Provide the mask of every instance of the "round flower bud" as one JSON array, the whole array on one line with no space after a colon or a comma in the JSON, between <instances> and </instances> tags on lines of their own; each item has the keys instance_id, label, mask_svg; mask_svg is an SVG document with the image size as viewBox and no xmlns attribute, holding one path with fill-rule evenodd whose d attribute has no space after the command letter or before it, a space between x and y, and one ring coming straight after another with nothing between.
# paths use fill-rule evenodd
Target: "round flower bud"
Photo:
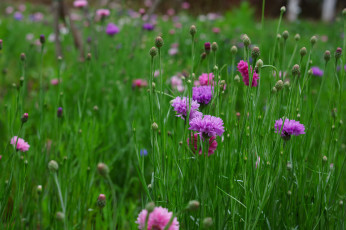
<instances>
[{"instance_id":1,"label":"round flower bud","mask_svg":"<svg viewBox=\"0 0 346 230\"><path fill-rule=\"evenodd\" d=\"M206 52L203 52L201 55L201 60L204 60L206 57L207 56Z\"/></svg>"},{"instance_id":2,"label":"round flower bud","mask_svg":"<svg viewBox=\"0 0 346 230\"><path fill-rule=\"evenodd\" d=\"M92 54L90 53L89 53L88 52L86 60L87 59L89 62L92 58Z\"/></svg>"},{"instance_id":3,"label":"round flower bud","mask_svg":"<svg viewBox=\"0 0 346 230\"><path fill-rule=\"evenodd\" d=\"M209 54L211 49L211 45L210 42L206 42L204 45L206 55L207 54Z\"/></svg>"},{"instance_id":4,"label":"round flower bud","mask_svg":"<svg viewBox=\"0 0 346 230\"><path fill-rule=\"evenodd\" d=\"M211 46L212 51L215 52L217 51L218 47L217 43L215 42L213 42Z\"/></svg>"},{"instance_id":5,"label":"round flower bud","mask_svg":"<svg viewBox=\"0 0 346 230\"><path fill-rule=\"evenodd\" d=\"M309 75L312 75L313 73L312 69L309 69L308 72Z\"/></svg>"},{"instance_id":6,"label":"round flower bud","mask_svg":"<svg viewBox=\"0 0 346 230\"><path fill-rule=\"evenodd\" d=\"M275 93L276 95L277 91L276 87L273 87L271 91L274 95Z\"/></svg>"},{"instance_id":7,"label":"round flower bud","mask_svg":"<svg viewBox=\"0 0 346 230\"><path fill-rule=\"evenodd\" d=\"M255 46L252 50L251 54L254 59L257 59L260 55L260 51L259 47Z\"/></svg>"},{"instance_id":8,"label":"round flower bud","mask_svg":"<svg viewBox=\"0 0 346 230\"><path fill-rule=\"evenodd\" d=\"M282 80L280 80L276 82L275 87L277 90L278 91L279 91L283 88L284 84Z\"/></svg>"},{"instance_id":9,"label":"round flower bud","mask_svg":"<svg viewBox=\"0 0 346 230\"><path fill-rule=\"evenodd\" d=\"M291 170L292 168L292 163L291 162L287 162L286 168L288 169L286 170Z\"/></svg>"},{"instance_id":10,"label":"round flower bud","mask_svg":"<svg viewBox=\"0 0 346 230\"><path fill-rule=\"evenodd\" d=\"M285 81L284 85L287 89L290 85L289 81Z\"/></svg>"},{"instance_id":11,"label":"round flower bud","mask_svg":"<svg viewBox=\"0 0 346 230\"><path fill-rule=\"evenodd\" d=\"M191 201L190 200L187 206L187 210L192 211L198 210L198 209L200 205L200 203L198 201L194 200Z\"/></svg>"},{"instance_id":12,"label":"round flower bud","mask_svg":"<svg viewBox=\"0 0 346 230\"><path fill-rule=\"evenodd\" d=\"M98 197L97 202L97 206L102 209L103 208L105 207L106 203L106 196L104 194L100 194Z\"/></svg>"},{"instance_id":13,"label":"round flower bud","mask_svg":"<svg viewBox=\"0 0 346 230\"><path fill-rule=\"evenodd\" d=\"M287 40L289 36L289 32L286 30L285 30L282 35L282 36L286 42L286 40Z\"/></svg>"},{"instance_id":14,"label":"round flower bud","mask_svg":"<svg viewBox=\"0 0 346 230\"><path fill-rule=\"evenodd\" d=\"M292 195L292 192L289 190L288 189L287 195L290 196Z\"/></svg>"},{"instance_id":15,"label":"round flower bud","mask_svg":"<svg viewBox=\"0 0 346 230\"><path fill-rule=\"evenodd\" d=\"M20 57L21 61L25 61L26 60L26 56L25 53L21 53Z\"/></svg>"},{"instance_id":16,"label":"round flower bud","mask_svg":"<svg viewBox=\"0 0 346 230\"><path fill-rule=\"evenodd\" d=\"M280 40L281 39L281 35L279 34L277 34L277 40Z\"/></svg>"},{"instance_id":17,"label":"round flower bud","mask_svg":"<svg viewBox=\"0 0 346 230\"><path fill-rule=\"evenodd\" d=\"M286 11L286 7L284 6L282 6L280 10L281 13L285 13Z\"/></svg>"},{"instance_id":18,"label":"round flower bud","mask_svg":"<svg viewBox=\"0 0 346 230\"><path fill-rule=\"evenodd\" d=\"M339 202L340 207L341 206L343 206L343 201L341 199Z\"/></svg>"},{"instance_id":19,"label":"round flower bud","mask_svg":"<svg viewBox=\"0 0 346 230\"><path fill-rule=\"evenodd\" d=\"M100 175L104 176L108 175L109 171L109 170L108 166L104 163L100 162L99 164L98 162L97 169Z\"/></svg>"},{"instance_id":20,"label":"round flower bud","mask_svg":"<svg viewBox=\"0 0 346 230\"><path fill-rule=\"evenodd\" d=\"M57 212L56 215L56 219L59 221L63 222L65 218L65 217L64 213L60 212Z\"/></svg>"},{"instance_id":21,"label":"round flower bud","mask_svg":"<svg viewBox=\"0 0 346 230\"><path fill-rule=\"evenodd\" d=\"M295 64L292 69L292 75L295 76L300 74L300 68L298 64Z\"/></svg>"},{"instance_id":22,"label":"round flower bud","mask_svg":"<svg viewBox=\"0 0 346 230\"><path fill-rule=\"evenodd\" d=\"M60 118L61 118L63 114L63 110L62 107L59 107L57 111L57 117Z\"/></svg>"},{"instance_id":23,"label":"round flower bud","mask_svg":"<svg viewBox=\"0 0 346 230\"><path fill-rule=\"evenodd\" d=\"M238 50L236 46L232 46L231 48L231 52L234 56L236 54Z\"/></svg>"},{"instance_id":24,"label":"round flower bud","mask_svg":"<svg viewBox=\"0 0 346 230\"><path fill-rule=\"evenodd\" d=\"M327 161L327 157L325 156L323 156L323 161L326 162Z\"/></svg>"},{"instance_id":25,"label":"round flower bud","mask_svg":"<svg viewBox=\"0 0 346 230\"><path fill-rule=\"evenodd\" d=\"M212 227L213 223L213 221L211 217L208 217L204 219L203 222L203 226L204 228L208 228Z\"/></svg>"},{"instance_id":26,"label":"round flower bud","mask_svg":"<svg viewBox=\"0 0 346 230\"><path fill-rule=\"evenodd\" d=\"M251 43L251 41L249 37L245 34L243 37L243 43L245 47L248 47Z\"/></svg>"},{"instance_id":27,"label":"round flower bud","mask_svg":"<svg viewBox=\"0 0 346 230\"><path fill-rule=\"evenodd\" d=\"M191 37L192 36L194 36L196 34L197 30L195 25L191 25L190 30Z\"/></svg>"},{"instance_id":28,"label":"round flower bud","mask_svg":"<svg viewBox=\"0 0 346 230\"><path fill-rule=\"evenodd\" d=\"M307 50L306 47L302 47L300 50L300 54L302 58L303 57L307 54Z\"/></svg>"},{"instance_id":29,"label":"round flower bud","mask_svg":"<svg viewBox=\"0 0 346 230\"><path fill-rule=\"evenodd\" d=\"M237 75L234 77L234 81L235 81L239 83L240 82L240 78L239 75Z\"/></svg>"},{"instance_id":30,"label":"round flower bud","mask_svg":"<svg viewBox=\"0 0 346 230\"><path fill-rule=\"evenodd\" d=\"M331 56L331 54L329 50L326 50L324 54L324 59L326 63L330 60Z\"/></svg>"},{"instance_id":31,"label":"round flower bud","mask_svg":"<svg viewBox=\"0 0 346 230\"><path fill-rule=\"evenodd\" d=\"M57 172L59 168L58 164L55 160L51 160L48 164L48 169L52 172Z\"/></svg>"},{"instance_id":32,"label":"round flower bud","mask_svg":"<svg viewBox=\"0 0 346 230\"><path fill-rule=\"evenodd\" d=\"M42 192L42 185L38 185L36 189L37 194L40 195Z\"/></svg>"},{"instance_id":33,"label":"round flower bud","mask_svg":"<svg viewBox=\"0 0 346 230\"><path fill-rule=\"evenodd\" d=\"M153 202L149 202L145 207L145 208L148 212L149 213L153 212L155 208L155 203Z\"/></svg>"},{"instance_id":34,"label":"round flower bud","mask_svg":"<svg viewBox=\"0 0 346 230\"><path fill-rule=\"evenodd\" d=\"M152 47L149 52L149 53L151 57L155 57L157 55L157 51L156 47Z\"/></svg>"},{"instance_id":35,"label":"round flower bud","mask_svg":"<svg viewBox=\"0 0 346 230\"><path fill-rule=\"evenodd\" d=\"M263 61L260 59L258 59L257 63L256 61L256 65L258 68L262 68L263 64Z\"/></svg>"},{"instance_id":36,"label":"round flower bud","mask_svg":"<svg viewBox=\"0 0 346 230\"><path fill-rule=\"evenodd\" d=\"M41 45L44 45L45 41L45 36L44 35L40 35L40 38L39 38Z\"/></svg>"},{"instance_id":37,"label":"round flower bud","mask_svg":"<svg viewBox=\"0 0 346 230\"><path fill-rule=\"evenodd\" d=\"M158 36L159 37L156 37L155 41L155 45L159 50L163 45L164 43L162 37Z\"/></svg>"},{"instance_id":38,"label":"round flower bud","mask_svg":"<svg viewBox=\"0 0 346 230\"><path fill-rule=\"evenodd\" d=\"M152 129L155 130L159 129L158 128L158 124L154 122L152 125Z\"/></svg>"},{"instance_id":39,"label":"round flower bud","mask_svg":"<svg viewBox=\"0 0 346 230\"><path fill-rule=\"evenodd\" d=\"M340 58L342 53L342 50L339 46L336 50L334 55L337 60Z\"/></svg>"},{"instance_id":40,"label":"round flower bud","mask_svg":"<svg viewBox=\"0 0 346 230\"><path fill-rule=\"evenodd\" d=\"M29 117L28 113L24 113L21 118L21 122L24 123L26 123L27 122Z\"/></svg>"},{"instance_id":41,"label":"round flower bud","mask_svg":"<svg viewBox=\"0 0 346 230\"><path fill-rule=\"evenodd\" d=\"M346 17L346 8L344 8L342 12L343 16Z\"/></svg>"},{"instance_id":42,"label":"round flower bud","mask_svg":"<svg viewBox=\"0 0 346 230\"><path fill-rule=\"evenodd\" d=\"M300 34L296 34L294 38L295 38L295 41L299 41L300 39Z\"/></svg>"},{"instance_id":43,"label":"round flower bud","mask_svg":"<svg viewBox=\"0 0 346 230\"><path fill-rule=\"evenodd\" d=\"M314 46L317 41L317 37L316 36L312 36L310 40L311 45Z\"/></svg>"}]
</instances>

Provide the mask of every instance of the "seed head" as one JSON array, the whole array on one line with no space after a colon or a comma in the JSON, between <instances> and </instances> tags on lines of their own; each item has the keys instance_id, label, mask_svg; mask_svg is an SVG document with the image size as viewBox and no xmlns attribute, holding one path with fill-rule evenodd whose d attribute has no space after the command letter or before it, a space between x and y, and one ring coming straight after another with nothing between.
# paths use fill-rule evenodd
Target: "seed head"
<instances>
[{"instance_id":1,"label":"seed head","mask_svg":"<svg viewBox=\"0 0 346 230\"><path fill-rule=\"evenodd\" d=\"M302 47L300 50L300 53L302 59L307 53L307 51L306 47Z\"/></svg>"},{"instance_id":2,"label":"seed head","mask_svg":"<svg viewBox=\"0 0 346 230\"><path fill-rule=\"evenodd\" d=\"M231 48L231 52L234 56L236 54L238 50L236 46L232 46Z\"/></svg>"},{"instance_id":3,"label":"seed head","mask_svg":"<svg viewBox=\"0 0 346 230\"><path fill-rule=\"evenodd\" d=\"M259 47L255 46L252 50L251 54L254 59L257 59L260 55L260 51Z\"/></svg>"},{"instance_id":4,"label":"seed head","mask_svg":"<svg viewBox=\"0 0 346 230\"><path fill-rule=\"evenodd\" d=\"M215 42L213 42L211 46L212 51L215 52L217 51L218 47L217 43Z\"/></svg>"},{"instance_id":5,"label":"seed head","mask_svg":"<svg viewBox=\"0 0 346 230\"><path fill-rule=\"evenodd\" d=\"M155 41L155 45L159 50L163 45L164 43L162 37L158 36L159 37L156 37Z\"/></svg>"},{"instance_id":6,"label":"seed head","mask_svg":"<svg viewBox=\"0 0 346 230\"><path fill-rule=\"evenodd\" d=\"M195 34L196 34L197 30L195 25L191 25L190 29L190 33L193 38Z\"/></svg>"},{"instance_id":7,"label":"seed head","mask_svg":"<svg viewBox=\"0 0 346 230\"><path fill-rule=\"evenodd\" d=\"M52 172L57 172L59 168L58 164L55 160L51 160L48 164L48 169Z\"/></svg>"},{"instance_id":8,"label":"seed head","mask_svg":"<svg viewBox=\"0 0 346 230\"><path fill-rule=\"evenodd\" d=\"M104 163L100 162L99 164L98 162L97 169L98 171L101 176L107 176L109 172L109 170L108 166Z\"/></svg>"},{"instance_id":9,"label":"seed head","mask_svg":"<svg viewBox=\"0 0 346 230\"><path fill-rule=\"evenodd\" d=\"M330 60L331 56L331 54L329 50L326 50L324 54L324 59L326 63Z\"/></svg>"},{"instance_id":10,"label":"seed head","mask_svg":"<svg viewBox=\"0 0 346 230\"><path fill-rule=\"evenodd\" d=\"M157 48L156 47L152 47L149 52L149 53L151 57L155 57L157 54Z\"/></svg>"}]
</instances>

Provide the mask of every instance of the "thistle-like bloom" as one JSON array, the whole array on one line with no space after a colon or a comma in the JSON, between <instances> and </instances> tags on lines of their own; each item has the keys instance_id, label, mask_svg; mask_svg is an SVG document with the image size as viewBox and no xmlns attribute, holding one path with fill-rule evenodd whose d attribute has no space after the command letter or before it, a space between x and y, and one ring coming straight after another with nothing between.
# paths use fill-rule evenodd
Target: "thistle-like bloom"
<instances>
[{"instance_id":1,"label":"thistle-like bloom","mask_svg":"<svg viewBox=\"0 0 346 230\"><path fill-rule=\"evenodd\" d=\"M142 79L134 79L132 83L132 87L133 89L136 88L140 88L148 86L148 84L146 80Z\"/></svg>"},{"instance_id":2,"label":"thistle-like bloom","mask_svg":"<svg viewBox=\"0 0 346 230\"><path fill-rule=\"evenodd\" d=\"M209 73L209 77L207 73L202 73L199 77L199 81L201 86L210 85L214 85L214 77L213 73Z\"/></svg>"},{"instance_id":3,"label":"thistle-like bloom","mask_svg":"<svg viewBox=\"0 0 346 230\"><path fill-rule=\"evenodd\" d=\"M173 100L172 101L172 105L174 109L174 111L176 111L178 115L176 116L180 117L185 120L185 117L186 119L189 108L189 99L186 97L180 98L182 97L177 97ZM191 107L190 116L190 120L199 116L202 116L202 113L198 111L198 109L200 105L195 100L191 100Z\"/></svg>"},{"instance_id":4,"label":"thistle-like bloom","mask_svg":"<svg viewBox=\"0 0 346 230\"><path fill-rule=\"evenodd\" d=\"M206 115L202 117L197 117L191 120L190 122L190 126L189 130L192 130L197 132L202 135L203 138L206 138L218 135L218 136L222 136L224 132L224 124L222 119L221 118L208 115Z\"/></svg>"},{"instance_id":5,"label":"thistle-like bloom","mask_svg":"<svg viewBox=\"0 0 346 230\"><path fill-rule=\"evenodd\" d=\"M154 29L155 27L156 26L150 23L144 23L143 25L143 29L149 31L155 30Z\"/></svg>"},{"instance_id":6,"label":"thistle-like bloom","mask_svg":"<svg viewBox=\"0 0 346 230\"><path fill-rule=\"evenodd\" d=\"M190 147L195 154L198 150L198 152L201 156L202 152L202 150L200 144L200 135L196 133L196 134L191 135L191 142L192 142ZM217 147L217 143L216 138L215 136L212 136L209 140L208 156L213 155ZM190 146L190 139L187 139L187 142Z\"/></svg>"},{"instance_id":7,"label":"thistle-like bloom","mask_svg":"<svg viewBox=\"0 0 346 230\"><path fill-rule=\"evenodd\" d=\"M238 70L241 74L243 78L243 83L244 81L245 85L249 86L249 76L248 67L248 63L242 60L237 65ZM259 76L254 70L253 74L252 87L256 87L258 85L257 81L259 78ZM250 65L250 71L252 74L252 68Z\"/></svg>"},{"instance_id":8,"label":"thistle-like bloom","mask_svg":"<svg viewBox=\"0 0 346 230\"><path fill-rule=\"evenodd\" d=\"M73 4L74 6L74 7L78 8L82 8L87 6L88 4L89 3L85 0L75 0Z\"/></svg>"},{"instance_id":9,"label":"thistle-like bloom","mask_svg":"<svg viewBox=\"0 0 346 230\"><path fill-rule=\"evenodd\" d=\"M316 66L312 67L311 66L312 74L315 76L321 76L319 77L323 76L324 73L323 70Z\"/></svg>"},{"instance_id":10,"label":"thistle-like bloom","mask_svg":"<svg viewBox=\"0 0 346 230\"><path fill-rule=\"evenodd\" d=\"M16 136L15 136L11 139L10 144L14 146L16 145L16 149L20 151L25 152L29 150L30 145L21 138L19 138Z\"/></svg>"},{"instance_id":11,"label":"thistle-like bloom","mask_svg":"<svg viewBox=\"0 0 346 230\"><path fill-rule=\"evenodd\" d=\"M212 94L213 88L212 86L202 86L198 87L193 87L193 91L192 96L194 101L195 99L198 103L203 104L208 104L211 100L213 96Z\"/></svg>"},{"instance_id":12,"label":"thistle-like bloom","mask_svg":"<svg viewBox=\"0 0 346 230\"><path fill-rule=\"evenodd\" d=\"M111 23L109 23L106 28L106 33L111 36L115 35L115 34L119 33L120 30L119 29L115 24Z\"/></svg>"},{"instance_id":13,"label":"thistle-like bloom","mask_svg":"<svg viewBox=\"0 0 346 230\"><path fill-rule=\"evenodd\" d=\"M280 119L275 121L275 126L274 124L275 129L275 133L279 133L281 129L281 137L285 140L289 140L292 134L293 135L298 136L302 134L305 134L305 128L303 124L300 124L300 121L290 120L286 118L284 122L283 121L281 118Z\"/></svg>"},{"instance_id":14,"label":"thistle-like bloom","mask_svg":"<svg viewBox=\"0 0 346 230\"><path fill-rule=\"evenodd\" d=\"M149 215L147 226L147 229L145 229L146 230L164 230L167 224L169 223L173 213L168 211L168 209L160 207L155 207L154 209ZM136 224L138 224L138 229L144 230L147 217L148 213L147 209L143 209L139 214L137 219ZM179 223L176 217L175 216L171 224L168 229L169 230L179 230Z\"/></svg>"},{"instance_id":15,"label":"thistle-like bloom","mask_svg":"<svg viewBox=\"0 0 346 230\"><path fill-rule=\"evenodd\" d=\"M96 15L101 18L106 17L110 15L110 11L107 9L99 9L96 11Z\"/></svg>"}]
</instances>

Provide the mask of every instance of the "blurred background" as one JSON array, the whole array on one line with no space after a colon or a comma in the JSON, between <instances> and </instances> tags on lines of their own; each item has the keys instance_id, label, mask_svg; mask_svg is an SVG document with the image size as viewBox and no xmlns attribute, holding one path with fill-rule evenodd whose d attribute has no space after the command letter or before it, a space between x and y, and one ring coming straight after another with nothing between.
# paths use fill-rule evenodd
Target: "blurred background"
<instances>
[{"instance_id":1,"label":"blurred background","mask_svg":"<svg viewBox=\"0 0 346 230\"><path fill-rule=\"evenodd\" d=\"M138 9L142 7L149 7L157 2L157 6L154 12L163 14L172 9L179 10L182 3L186 2L190 4L189 10L191 14L204 14L212 12L222 13L240 5L243 0L168 0L108 0L88 0L89 4L93 6L98 7L113 5L115 8L119 6L126 6L126 8L134 9ZM281 6L286 6L288 11L286 16L289 20L293 21L301 17L311 19L327 21L333 21L336 14L346 7L346 0L266 0L265 15L271 17L275 17L279 15L279 10ZM2 3L30 3L46 5L52 4L53 0L1 0ZM261 15L262 5L262 0L247 0L256 11L255 13L258 17ZM73 5L73 0L60 0L71 6Z\"/></svg>"}]
</instances>

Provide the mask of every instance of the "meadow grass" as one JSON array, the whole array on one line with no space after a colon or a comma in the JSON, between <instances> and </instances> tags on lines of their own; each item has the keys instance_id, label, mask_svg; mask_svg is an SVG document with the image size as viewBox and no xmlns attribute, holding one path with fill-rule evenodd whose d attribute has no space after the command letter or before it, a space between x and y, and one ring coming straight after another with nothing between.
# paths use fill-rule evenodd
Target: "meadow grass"
<instances>
[{"instance_id":1,"label":"meadow grass","mask_svg":"<svg viewBox=\"0 0 346 230\"><path fill-rule=\"evenodd\" d=\"M304 21L289 23L281 18L259 20L254 18L252 9L244 3L240 8L227 13L221 18L209 20L189 16L187 12L182 12L177 19L180 24L159 16L154 31L142 31L142 18L133 18L115 10L103 21L84 26L84 19L75 22L82 34L87 54L84 61L80 61L79 52L74 48L71 33L61 35L64 56L56 58L54 42L49 41L51 18L47 12L43 21L35 22L25 19L17 21L10 15L0 17L0 38L3 42L0 52L1 83L0 200L0 229L137 229L136 219L139 213L150 201L176 214L181 229L204 229L212 221L211 229L343 229L345 225L345 127L345 81L346 47L345 36L346 18L339 14L334 24ZM214 95L209 105L200 106L201 113L219 117L223 120L225 131L221 137L216 137L217 148L213 155L206 157L207 141L201 140L202 155L196 154L186 141L191 135L189 128L189 111L185 121L177 116L170 102L178 96L187 96L190 106L194 82L203 73L214 73ZM305 126L305 134L285 140L275 131L274 123L281 118L296 120ZM248 87L243 82L236 65L241 59L250 63L247 70L254 69L260 76L257 87ZM14 135L22 138L31 145L27 152L17 151L10 141ZM104 31L108 21L119 25L120 33L109 37ZM205 42L216 42L218 47L201 59ZM170 84L172 75L178 75L185 90L179 91ZM132 80L139 78L148 81L147 87L135 87ZM172 43L179 43L177 56L167 55ZM315 76L311 70L314 65L324 70L323 77ZM200 207L192 212L187 205L192 200L198 201ZM155 40L160 34L164 44L155 48ZM260 47L260 56L251 55L255 46ZM191 25L195 25L198 31L193 36L189 33ZM324 56L326 49L331 51L330 60L326 62ZM340 58L334 58L338 46L343 52ZM30 114L27 123L20 120L24 113ZM244 33L252 43L244 45ZM30 41L26 39L27 34L33 34L34 39ZM58 79L59 84L52 86L51 79ZM34 6L28 5L27 12L34 12ZM45 35L45 42L38 42L40 35ZM105 204L99 197L100 193L106 196ZM301 55L301 47L306 47L306 55ZM221 29L219 33L211 32L216 27ZM264 64L255 65L259 58ZM253 71L250 75L251 86Z\"/></svg>"}]
</instances>

